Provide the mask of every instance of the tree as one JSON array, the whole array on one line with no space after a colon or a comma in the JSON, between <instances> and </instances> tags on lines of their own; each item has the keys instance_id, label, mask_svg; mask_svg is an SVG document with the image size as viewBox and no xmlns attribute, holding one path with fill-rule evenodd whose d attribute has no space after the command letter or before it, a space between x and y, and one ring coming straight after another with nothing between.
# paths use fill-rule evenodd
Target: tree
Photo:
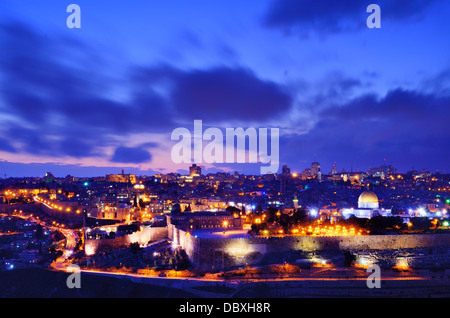
<instances>
[{"instance_id":1,"label":"tree","mask_svg":"<svg viewBox=\"0 0 450 318\"><path fill-rule=\"evenodd\" d=\"M286 230L289 224L289 219L290 219L288 215L282 213L279 218L279 222L282 227L283 227L285 231Z\"/></svg>"},{"instance_id":2,"label":"tree","mask_svg":"<svg viewBox=\"0 0 450 318\"><path fill-rule=\"evenodd\" d=\"M371 233L374 234L381 234L385 233L386 230L397 230L401 229L403 225L403 220L399 217L392 217L374 216L367 222L367 226Z\"/></svg>"},{"instance_id":3,"label":"tree","mask_svg":"<svg viewBox=\"0 0 450 318\"><path fill-rule=\"evenodd\" d=\"M43 227L39 224L36 226L36 230L35 235L36 239L42 239L44 235L43 231Z\"/></svg>"},{"instance_id":4,"label":"tree","mask_svg":"<svg viewBox=\"0 0 450 318\"><path fill-rule=\"evenodd\" d=\"M301 208L299 208L295 210L292 217L294 221L294 224L299 223L306 223L306 222L308 219L308 214L306 210Z\"/></svg>"},{"instance_id":5,"label":"tree","mask_svg":"<svg viewBox=\"0 0 450 318\"><path fill-rule=\"evenodd\" d=\"M255 211L257 214L261 214L263 211L261 204L258 204Z\"/></svg>"},{"instance_id":6,"label":"tree","mask_svg":"<svg viewBox=\"0 0 450 318\"><path fill-rule=\"evenodd\" d=\"M141 250L143 249L139 246L139 243L131 243L130 246L130 251L134 254L136 254Z\"/></svg>"},{"instance_id":7,"label":"tree","mask_svg":"<svg viewBox=\"0 0 450 318\"><path fill-rule=\"evenodd\" d=\"M269 207L267 210L267 222L272 223L276 220L276 212L279 210L273 207Z\"/></svg>"},{"instance_id":8,"label":"tree","mask_svg":"<svg viewBox=\"0 0 450 318\"><path fill-rule=\"evenodd\" d=\"M411 223L413 224L413 228L416 230L429 230L432 225L431 220L430 220L426 217L415 217L411 219Z\"/></svg>"},{"instance_id":9,"label":"tree","mask_svg":"<svg viewBox=\"0 0 450 318\"><path fill-rule=\"evenodd\" d=\"M369 220L370 219L364 218L359 218L352 214L346 221L347 224L361 228L366 228L368 224Z\"/></svg>"},{"instance_id":10,"label":"tree","mask_svg":"<svg viewBox=\"0 0 450 318\"><path fill-rule=\"evenodd\" d=\"M356 260L356 256L351 253L352 252L346 251L344 254L344 265L348 267L352 265Z\"/></svg>"},{"instance_id":11,"label":"tree","mask_svg":"<svg viewBox=\"0 0 450 318\"><path fill-rule=\"evenodd\" d=\"M238 215L241 211L241 210L233 206L229 206L224 210L231 213L230 214L238 213Z\"/></svg>"},{"instance_id":12,"label":"tree","mask_svg":"<svg viewBox=\"0 0 450 318\"><path fill-rule=\"evenodd\" d=\"M260 224L252 224L251 227L250 233L253 234L260 234L261 231L269 229L266 223L262 223Z\"/></svg>"},{"instance_id":13,"label":"tree","mask_svg":"<svg viewBox=\"0 0 450 318\"><path fill-rule=\"evenodd\" d=\"M171 209L171 213L174 214L181 214L181 208L180 204L177 203L173 205Z\"/></svg>"}]
</instances>

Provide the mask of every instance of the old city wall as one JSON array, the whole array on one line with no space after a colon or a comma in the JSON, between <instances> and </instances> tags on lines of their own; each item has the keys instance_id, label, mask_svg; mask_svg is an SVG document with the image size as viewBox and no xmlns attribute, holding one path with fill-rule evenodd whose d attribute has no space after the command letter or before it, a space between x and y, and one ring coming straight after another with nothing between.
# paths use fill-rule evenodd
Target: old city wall
<instances>
[{"instance_id":1,"label":"old city wall","mask_svg":"<svg viewBox=\"0 0 450 318\"><path fill-rule=\"evenodd\" d=\"M65 211L66 208L71 206L63 206L63 211L58 211L60 210L50 208L44 204L36 204L36 206L40 208L43 212L51 216L55 217L59 219L63 219L72 222L82 222L83 218L82 214L69 213Z\"/></svg>"},{"instance_id":2,"label":"old city wall","mask_svg":"<svg viewBox=\"0 0 450 318\"><path fill-rule=\"evenodd\" d=\"M293 237L289 237L266 239L270 250L276 249L310 251L319 250L357 250L370 249L379 250L422 247L437 246L450 246L450 234L413 234L411 235L379 235L357 236L349 236L319 237L313 236Z\"/></svg>"},{"instance_id":3,"label":"old city wall","mask_svg":"<svg viewBox=\"0 0 450 318\"><path fill-rule=\"evenodd\" d=\"M13 205L7 204L0 204L0 213L11 213L16 210L18 211L22 210L28 213L36 211L39 211L40 209L37 205L33 204L17 204Z\"/></svg>"},{"instance_id":4,"label":"old city wall","mask_svg":"<svg viewBox=\"0 0 450 318\"><path fill-rule=\"evenodd\" d=\"M115 239L101 239L85 240L85 250L88 255L92 255L102 248L119 248L127 246L132 243L147 244L145 243L157 241L162 239L167 238L167 227L146 227L139 231L114 238Z\"/></svg>"},{"instance_id":5,"label":"old city wall","mask_svg":"<svg viewBox=\"0 0 450 318\"><path fill-rule=\"evenodd\" d=\"M293 236L287 237L276 237L268 238L260 237L238 238L229 238L225 239L217 238L195 238L183 231L177 230L177 241L185 250L191 261L195 267L208 270L228 268L236 266L249 265L258 263L267 253L289 251L303 251L307 252L325 250L393 250L403 248L412 248L438 246L450 246L450 234L432 234L398 235L356 236L347 236L325 237L306 236L298 237Z\"/></svg>"},{"instance_id":6,"label":"old city wall","mask_svg":"<svg viewBox=\"0 0 450 318\"><path fill-rule=\"evenodd\" d=\"M438 246L450 246L450 234L428 234L394 235L352 236L335 236L331 237L307 236L263 237L225 238L214 238L196 237L187 232L172 225L162 228L145 228L141 231L114 239L92 240L86 241L86 251L95 251L104 246L115 248L126 246L132 243L137 242L141 244L169 237L176 244L182 246L195 268L206 270L217 270L239 266L257 264L266 254L288 251L302 251L306 252L326 250L389 250Z\"/></svg>"}]
</instances>

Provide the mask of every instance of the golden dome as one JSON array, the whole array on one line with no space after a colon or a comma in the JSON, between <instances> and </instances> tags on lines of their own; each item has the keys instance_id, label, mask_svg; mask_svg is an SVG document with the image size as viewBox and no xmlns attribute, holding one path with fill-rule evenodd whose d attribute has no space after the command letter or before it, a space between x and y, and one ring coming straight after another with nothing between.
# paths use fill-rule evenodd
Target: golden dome
<instances>
[{"instance_id":1,"label":"golden dome","mask_svg":"<svg viewBox=\"0 0 450 318\"><path fill-rule=\"evenodd\" d=\"M370 191L365 191L359 196L358 203L379 203L378 198L374 192Z\"/></svg>"}]
</instances>

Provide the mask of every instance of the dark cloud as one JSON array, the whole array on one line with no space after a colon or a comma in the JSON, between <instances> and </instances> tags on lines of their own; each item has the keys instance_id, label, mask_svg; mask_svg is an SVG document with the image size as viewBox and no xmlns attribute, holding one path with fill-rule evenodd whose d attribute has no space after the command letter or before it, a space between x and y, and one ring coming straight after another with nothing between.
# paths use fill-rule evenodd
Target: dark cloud
<instances>
[{"instance_id":1,"label":"dark cloud","mask_svg":"<svg viewBox=\"0 0 450 318\"><path fill-rule=\"evenodd\" d=\"M191 120L202 119L217 122L223 122L235 120L242 121L264 121L280 115L290 110L292 99L284 87L274 82L261 79L250 70L243 68L218 67L204 70L179 70L166 65L147 69L140 73L140 80L149 83L162 83L168 91L169 100L177 117Z\"/></svg>"},{"instance_id":2,"label":"dark cloud","mask_svg":"<svg viewBox=\"0 0 450 318\"><path fill-rule=\"evenodd\" d=\"M173 100L179 112L190 118L204 118L218 121L239 120L267 120L288 111L291 105L291 98L280 86L273 82L261 80L249 70L241 69L232 69L223 67L204 71L195 71L182 74L178 81L172 94Z\"/></svg>"},{"instance_id":3,"label":"dark cloud","mask_svg":"<svg viewBox=\"0 0 450 318\"><path fill-rule=\"evenodd\" d=\"M146 150L140 147L118 147L115 151L114 155L111 159L112 162L123 163L137 163L135 164L143 163L147 163L151 161L151 154Z\"/></svg>"},{"instance_id":4,"label":"dark cloud","mask_svg":"<svg viewBox=\"0 0 450 318\"><path fill-rule=\"evenodd\" d=\"M0 96L3 102L0 107L0 111L17 119L13 121L3 119L2 128L11 143L3 145L2 150L11 152L18 151L33 154L58 156L87 157L99 154L96 149L100 146L115 145L114 136L140 132L157 132L170 126L171 119L164 101L159 95L143 84L133 82L124 75L118 79L107 75L104 70L109 70L100 52L74 39L63 36L42 34L23 23L9 21L0 24L0 44L2 51L0 58ZM123 87L129 90L129 96L123 100L110 98L116 87ZM10 144L19 146L13 148Z\"/></svg>"},{"instance_id":5,"label":"dark cloud","mask_svg":"<svg viewBox=\"0 0 450 318\"><path fill-rule=\"evenodd\" d=\"M58 142L59 149L58 153L64 153L69 156L79 158L101 155L96 147L96 144L93 144L88 140L80 138L66 138Z\"/></svg>"},{"instance_id":6,"label":"dark cloud","mask_svg":"<svg viewBox=\"0 0 450 318\"><path fill-rule=\"evenodd\" d=\"M337 33L366 27L366 20L369 14L366 11L368 5L374 3L380 5L383 20L403 21L422 17L427 8L439 0L424 1L420 0L372 1L340 0L342 1L326 0L309 1L307 0L273 0L270 5L263 19L264 26L270 27L281 28L290 33L294 32L303 36L310 34L312 32L322 34Z\"/></svg>"},{"instance_id":7,"label":"dark cloud","mask_svg":"<svg viewBox=\"0 0 450 318\"><path fill-rule=\"evenodd\" d=\"M314 85L314 90L313 95L309 98L315 106L322 105L332 103L341 102L350 98L355 91L359 91L370 84L364 83L359 79L354 78L346 76L340 72L335 71L327 74L324 79L323 79Z\"/></svg>"},{"instance_id":8,"label":"dark cloud","mask_svg":"<svg viewBox=\"0 0 450 318\"><path fill-rule=\"evenodd\" d=\"M3 138L0 138L0 151L4 151L12 153L15 153L16 151L15 147L12 146L9 141Z\"/></svg>"},{"instance_id":9,"label":"dark cloud","mask_svg":"<svg viewBox=\"0 0 450 318\"><path fill-rule=\"evenodd\" d=\"M448 120L444 114L449 114L450 97L446 96L442 96L422 93L414 90L405 90L399 88L388 92L385 97L379 98L375 95L367 95L356 98L348 103L343 107L336 107L324 110L321 117L337 118L347 120L358 120L362 119L366 120L387 121L399 124L399 126L405 123L415 123L418 127L423 128L428 127L427 131L433 130L431 126L445 127Z\"/></svg>"},{"instance_id":10,"label":"dark cloud","mask_svg":"<svg viewBox=\"0 0 450 318\"><path fill-rule=\"evenodd\" d=\"M2 129L10 140L1 147L2 151L17 152L58 157L65 156L80 158L101 155L97 149L105 146L118 147L115 137L135 133L170 133L179 121L202 119L214 122L237 120L266 120L282 114L290 109L291 99L281 86L273 82L261 79L250 70L238 67L234 68L220 67L202 70L182 70L166 65L147 67L125 65L125 74L110 75L115 72L103 57L101 51L66 35L45 35L23 23L9 21L0 24L0 43L2 50L0 57L0 97L4 102L0 107L0 112L15 117L14 121L3 118ZM112 160L116 162L141 162L150 160L150 154L143 150L119 147ZM114 98L117 88L123 88L127 96L123 98ZM195 44L195 37L190 33L186 33L186 38ZM148 144L143 148L155 148L157 144Z\"/></svg>"},{"instance_id":11,"label":"dark cloud","mask_svg":"<svg viewBox=\"0 0 450 318\"><path fill-rule=\"evenodd\" d=\"M449 169L448 162L450 150L447 146L450 135L448 127L448 119L450 115L450 97L422 93L410 90L397 89L390 92L381 98L374 95L367 95L356 98L344 104L335 105L321 110L318 121L310 131L302 136L294 134L281 137L280 154L281 160L285 162L310 162L316 160L330 167L334 161L345 165L348 170L353 162L353 168L358 167L364 171L369 167L383 164L385 159L404 171L412 168Z\"/></svg>"},{"instance_id":12,"label":"dark cloud","mask_svg":"<svg viewBox=\"0 0 450 318\"><path fill-rule=\"evenodd\" d=\"M82 136L71 135L71 133L67 132L59 137L40 128L27 128L17 125L15 125L8 128L5 132L9 139L13 140L16 146L15 148L9 147L7 143L3 149L3 150L9 152L17 152L18 149L23 152L36 155L42 155L59 156L63 155L78 158L89 157L99 155L97 148L99 140L92 138L82 138Z\"/></svg>"},{"instance_id":13,"label":"dark cloud","mask_svg":"<svg viewBox=\"0 0 450 318\"><path fill-rule=\"evenodd\" d=\"M421 87L424 91L431 92L439 94L450 94L450 68L447 68L440 71L440 72L433 76L428 77L422 80Z\"/></svg>"}]
</instances>

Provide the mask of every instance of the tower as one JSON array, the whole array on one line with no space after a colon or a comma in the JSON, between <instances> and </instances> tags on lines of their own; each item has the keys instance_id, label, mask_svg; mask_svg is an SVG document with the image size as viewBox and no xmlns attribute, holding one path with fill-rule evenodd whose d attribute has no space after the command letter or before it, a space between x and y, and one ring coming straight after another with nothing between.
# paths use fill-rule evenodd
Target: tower
<instances>
[{"instance_id":1,"label":"tower","mask_svg":"<svg viewBox=\"0 0 450 318\"><path fill-rule=\"evenodd\" d=\"M318 177L318 175L320 171L320 164L317 162L313 162L311 165L311 170L314 177Z\"/></svg>"},{"instance_id":2,"label":"tower","mask_svg":"<svg viewBox=\"0 0 450 318\"><path fill-rule=\"evenodd\" d=\"M298 204L298 200L297 196L294 196L293 202L295 210L296 209L297 210L299 206Z\"/></svg>"},{"instance_id":3,"label":"tower","mask_svg":"<svg viewBox=\"0 0 450 318\"><path fill-rule=\"evenodd\" d=\"M334 175L338 173L338 172L336 164L333 164L331 171L331 175Z\"/></svg>"},{"instance_id":4,"label":"tower","mask_svg":"<svg viewBox=\"0 0 450 318\"><path fill-rule=\"evenodd\" d=\"M201 176L201 171L202 167L200 166L195 165L197 164L193 164L189 169L190 172L190 176L193 177L197 177Z\"/></svg>"}]
</instances>

